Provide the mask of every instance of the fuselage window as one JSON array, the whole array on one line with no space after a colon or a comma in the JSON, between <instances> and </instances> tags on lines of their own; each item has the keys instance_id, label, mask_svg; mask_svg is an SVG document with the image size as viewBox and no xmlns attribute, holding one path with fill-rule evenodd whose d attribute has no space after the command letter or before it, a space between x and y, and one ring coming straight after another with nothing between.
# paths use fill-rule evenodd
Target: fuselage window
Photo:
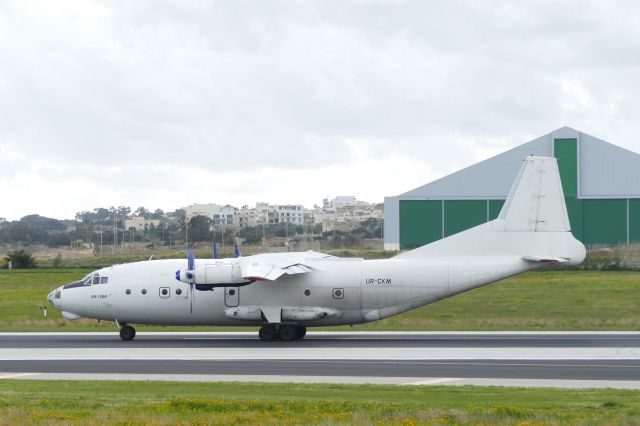
<instances>
[{"instance_id":1,"label":"fuselage window","mask_svg":"<svg viewBox=\"0 0 640 426\"><path fill-rule=\"evenodd\" d=\"M144 296L145 295L147 294L147 290L146 289L142 289L141 292Z\"/></svg>"},{"instance_id":2,"label":"fuselage window","mask_svg":"<svg viewBox=\"0 0 640 426\"><path fill-rule=\"evenodd\" d=\"M108 283L108 279L110 278L103 276L101 277L100 278L100 284L106 284Z\"/></svg>"},{"instance_id":3,"label":"fuselage window","mask_svg":"<svg viewBox=\"0 0 640 426\"><path fill-rule=\"evenodd\" d=\"M179 287L177 290L176 288L176 293L177 295L181 295L182 291Z\"/></svg>"}]
</instances>

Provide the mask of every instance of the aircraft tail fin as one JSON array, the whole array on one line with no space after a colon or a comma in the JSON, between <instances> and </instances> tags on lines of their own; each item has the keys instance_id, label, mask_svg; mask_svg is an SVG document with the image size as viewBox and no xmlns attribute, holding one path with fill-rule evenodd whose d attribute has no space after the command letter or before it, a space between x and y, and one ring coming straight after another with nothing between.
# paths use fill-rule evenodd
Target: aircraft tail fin
<instances>
[{"instance_id":1,"label":"aircraft tail fin","mask_svg":"<svg viewBox=\"0 0 640 426\"><path fill-rule=\"evenodd\" d=\"M529 156L525 160L506 201L497 219L399 255L396 258L441 257L462 256L520 256L522 260L532 263L566 262L576 264L581 262L585 255L585 247L572 236L556 158Z\"/></svg>"},{"instance_id":2,"label":"aircraft tail fin","mask_svg":"<svg viewBox=\"0 0 640 426\"><path fill-rule=\"evenodd\" d=\"M509 232L567 232L571 231L570 223L568 217L556 158L528 156L525 161L513 185L509 195L498 217L504 224L504 231Z\"/></svg>"}]
</instances>

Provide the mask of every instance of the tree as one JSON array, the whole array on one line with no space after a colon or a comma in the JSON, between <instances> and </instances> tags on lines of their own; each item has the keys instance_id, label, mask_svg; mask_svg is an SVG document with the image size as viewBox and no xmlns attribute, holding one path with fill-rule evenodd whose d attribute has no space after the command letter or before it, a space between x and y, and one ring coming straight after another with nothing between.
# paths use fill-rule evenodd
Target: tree
<instances>
[{"instance_id":1,"label":"tree","mask_svg":"<svg viewBox=\"0 0 640 426\"><path fill-rule=\"evenodd\" d=\"M19 222L35 230L42 231L47 231L52 230L59 231L67 229L62 221L56 219L44 217L36 214L35 214L22 217Z\"/></svg>"},{"instance_id":2,"label":"tree","mask_svg":"<svg viewBox=\"0 0 640 426\"><path fill-rule=\"evenodd\" d=\"M244 227L239 230L238 236L243 239L244 239L244 243L249 244L259 244L262 240L262 229L257 227Z\"/></svg>"},{"instance_id":3,"label":"tree","mask_svg":"<svg viewBox=\"0 0 640 426\"><path fill-rule=\"evenodd\" d=\"M145 217L146 218L150 213L150 211L144 207L143 206L139 206L134 212L134 215L137 216Z\"/></svg>"},{"instance_id":4,"label":"tree","mask_svg":"<svg viewBox=\"0 0 640 426\"><path fill-rule=\"evenodd\" d=\"M8 252L6 257L4 258L7 262L11 262L13 268L18 269L22 269L35 268L36 264L34 257L29 253L22 249L16 249Z\"/></svg>"},{"instance_id":5,"label":"tree","mask_svg":"<svg viewBox=\"0 0 640 426\"><path fill-rule=\"evenodd\" d=\"M22 222L14 221L7 227L7 233L9 240L14 242L35 243L47 243L47 233L45 232L31 227Z\"/></svg>"},{"instance_id":6,"label":"tree","mask_svg":"<svg viewBox=\"0 0 640 426\"><path fill-rule=\"evenodd\" d=\"M68 233L56 233L49 236L48 244L50 247L65 246L69 246L71 243L71 239Z\"/></svg>"},{"instance_id":7,"label":"tree","mask_svg":"<svg viewBox=\"0 0 640 426\"><path fill-rule=\"evenodd\" d=\"M211 226L212 222L208 217L201 215L196 215L191 218L188 223L189 229L189 240L193 242L208 241L212 240Z\"/></svg>"},{"instance_id":8,"label":"tree","mask_svg":"<svg viewBox=\"0 0 640 426\"><path fill-rule=\"evenodd\" d=\"M117 210L118 216L125 217L123 216L128 216L131 212L131 208L127 206L119 206Z\"/></svg>"}]
</instances>

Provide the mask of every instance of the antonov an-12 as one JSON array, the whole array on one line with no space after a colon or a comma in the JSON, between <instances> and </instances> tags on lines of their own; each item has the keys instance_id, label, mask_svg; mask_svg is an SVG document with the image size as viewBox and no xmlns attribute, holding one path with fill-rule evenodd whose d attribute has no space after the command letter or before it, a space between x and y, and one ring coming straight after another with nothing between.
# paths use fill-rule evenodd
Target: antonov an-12
<instances>
[{"instance_id":1,"label":"antonov an-12","mask_svg":"<svg viewBox=\"0 0 640 426\"><path fill-rule=\"evenodd\" d=\"M346 259L315 252L261 254L227 259L153 260L113 266L95 271L79 281L59 287L49 294L48 299L67 319L90 318L113 321L120 327L120 337L127 341L135 338L135 329L129 324L172 325L260 326L259 336L263 341L300 339L305 335L307 327L359 324L379 320L527 271L551 264L577 265L585 258L585 246L572 236L556 160L552 158L530 156L526 158L507 199L497 219L388 259L380 260Z\"/></svg>"}]
</instances>

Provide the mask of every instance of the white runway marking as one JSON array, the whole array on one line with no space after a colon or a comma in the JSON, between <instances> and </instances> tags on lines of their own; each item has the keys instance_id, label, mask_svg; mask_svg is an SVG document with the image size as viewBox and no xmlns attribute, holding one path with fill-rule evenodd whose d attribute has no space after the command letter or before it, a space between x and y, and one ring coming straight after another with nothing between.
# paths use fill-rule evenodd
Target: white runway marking
<instances>
[{"instance_id":1,"label":"white runway marking","mask_svg":"<svg viewBox=\"0 0 640 426\"><path fill-rule=\"evenodd\" d=\"M462 379L454 378L432 378L430 379L422 380L414 382L407 383L405 384L412 385L433 385L449 383L457 381Z\"/></svg>"},{"instance_id":2,"label":"white runway marking","mask_svg":"<svg viewBox=\"0 0 640 426\"><path fill-rule=\"evenodd\" d=\"M206 374L183 373L178 369L171 374L146 373L136 369L128 373L88 372L30 372L28 367L0 373L0 379L43 380L123 380L213 381L381 384L410 385L455 385L551 387L579 388L600 387L640 389L640 380L618 380L638 369L638 363L617 363L623 360L640 361L640 332L342 332L312 332L308 334L313 344L278 342L271 344L246 344L257 339L256 332L185 332L137 333L145 342L121 342L116 332L66 333L0 333L0 339L7 336L7 342L0 350L0 361L44 361L72 360L85 361L100 360L107 364L120 360L156 361L165 360L204 361L269 361L280 364L283 375L274 375L270 369L253 369L258 374ZM437 374L458 375L460 365L477 366L475 370L503 366L534 370L541 365L534 361L551 361L547 368L570 368L588 371L607 369L615 374L600 373L601 380L581 380L582 377L598 378L598 374L570 376L578 379L538 379L451 377L437 377ZM372 376L378 372L360 365L363 376L319 376L289 373L293 371L302 371L300 365L310 361L314 364L331 363L350 372L350 364L376 363L381 368L400 362L405 366L434 366L444 359L451 368L447 369L414 367L408 374L415 377ZM99 336L105 339L93 338L87 347L77 343L91 336ZM48 343L40 346L35 336L52 337L40 340ZM461 341L439 345L437 341ZM545 339L547 347L536 347ZM611 339L612 348L602 341ZM566 346L558 341L572 341ZM523 339L522 346L513 340ZM446 347L451 344L459 347Z\"/></svg>"},{"instance_id":3,"label":"white runway marking","mask_svg":"<svg viewBox=\"0 0 640 426\"><path fill-rule=\"evenodd\" d=\"M225 375L203 374L112 374L102 373L98 374L74 373L18 373L5 376L0 376L0 378L24 380L76 380L161 381L192 382L252 382L275 383L332 384L371 384L386 385L431 386L443 385L450 386L495 386L518 387L571 388L610 388L640 390L640 381L602 380L573 380L539 379L443 378L396 377L378 377L358 376L354 377L334 376L304 376L282 375Z\"/></svg>"},{"instance_id":4,"label":"white runway marking","mask_svg":"<svg viewBox=\"0 0 640 426\"><path fill-rule=\"evenodd\" d=\"M40 373L20 373L4 374L0 373L0 379L12 379L23 378L27 377L40 375Z\"/></svg>"},{"instance_id":5,"label":"white runway marking","mask_svg":"<svg viewBox=\"0 0 640 426\"><path fill-rule=\"evenodd\" d=\"M377 360L381 361L394 360L501 360L635 360L640 359L640 348L609 347L563 348L530 348L508 347L486 348L454 347L449 348L435 347L395 347L389 348L333 347L329 348L307 347L284 346L246 349L248 348L209 347L187 348L137 348L133 347L111 348L41 348L35 351L31 348L0 348L0 360L171 360L308 360Z\"/></svg>"}]
</instances>

